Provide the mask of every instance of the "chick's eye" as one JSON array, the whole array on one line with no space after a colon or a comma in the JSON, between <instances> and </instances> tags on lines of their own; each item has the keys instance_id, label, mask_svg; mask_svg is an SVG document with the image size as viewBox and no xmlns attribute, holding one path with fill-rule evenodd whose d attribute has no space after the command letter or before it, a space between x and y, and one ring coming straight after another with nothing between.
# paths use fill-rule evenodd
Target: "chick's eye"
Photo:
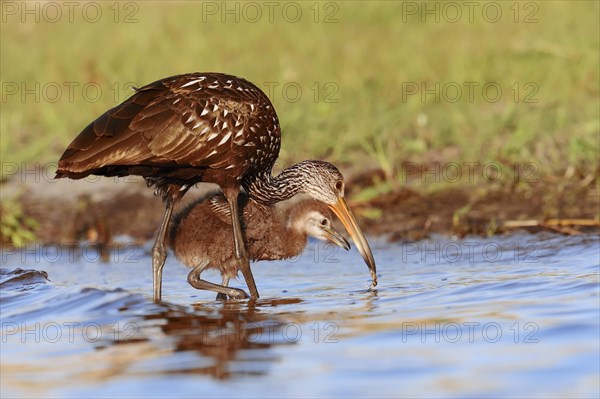
<instances>
[{"instance_id":1,"label":"chick's eye","mask_svg":"<svg viewBox=\"0 0 600 399\"><path fill-rule=\"evenodd\" d=\"M323 219L321 222L322 227L323 226L327 226L328 225L328 221L327 219Z\"/></svg>"}]
</instances>

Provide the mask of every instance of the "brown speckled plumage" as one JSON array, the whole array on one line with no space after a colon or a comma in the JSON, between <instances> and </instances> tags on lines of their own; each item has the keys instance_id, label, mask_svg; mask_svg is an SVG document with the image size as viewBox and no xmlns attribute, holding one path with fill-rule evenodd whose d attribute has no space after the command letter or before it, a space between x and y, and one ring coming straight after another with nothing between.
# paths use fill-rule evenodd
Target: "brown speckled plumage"
<instances>
[{"instance_id":1,"label":"brown speckled plumage","mask_svg":"<svg viewBox=\"0 0 600 399\"><path fill-rule=\"evenodd\" d=\"M141 175L166 195L169 185L189 186L199 182L212 182L224 187L239 187L242 179L265 169L270 170L279 153L281 136L277 115L270 101L262 91L246 80L229 75L217 73L191 73L159 80L138 89L128 100L109 110L87 126L69 146L59 161L57 176L77 178L93 174L108 176Z\"/></svg>"}]
</instances>

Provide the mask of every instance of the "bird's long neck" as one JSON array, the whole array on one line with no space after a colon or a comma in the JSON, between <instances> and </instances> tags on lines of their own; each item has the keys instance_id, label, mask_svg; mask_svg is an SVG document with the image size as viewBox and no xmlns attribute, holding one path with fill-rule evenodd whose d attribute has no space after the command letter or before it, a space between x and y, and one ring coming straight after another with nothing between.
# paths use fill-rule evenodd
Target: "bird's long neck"
<instances>
[{"instance_id":1,"label":"bird's long neck","mask_svg":"<svg viewBox=\"0 0 600 399\"><path fill-rule=\"evenodd\" d=\"M278 176L272 176L271 169L255 176L243 182L244 189L246 190L251 198L258 202L266 205L270 205L290 198L302 191L306 182L306 171L302 162L285 169Z\"/></svg>"}]
</instances>

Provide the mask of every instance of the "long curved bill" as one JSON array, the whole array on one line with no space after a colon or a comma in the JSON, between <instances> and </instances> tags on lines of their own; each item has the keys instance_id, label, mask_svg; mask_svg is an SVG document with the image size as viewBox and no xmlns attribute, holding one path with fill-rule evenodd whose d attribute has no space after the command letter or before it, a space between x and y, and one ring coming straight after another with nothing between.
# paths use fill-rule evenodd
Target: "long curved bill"
<instances>
[{"instance_id":1,"label":"long curved bill","mask_svg":"<svg viewBox=\"0 0 600 399\"><path fill-rule=\"evenodd\" d=\"M339 197L335 205L328 205L340 220L352 238L355 243L357 248L365 261L370 271L372 282L371 288L377 286L376 265L370 247L345 200L343 197Z\"/></svg>"}]
</instances>

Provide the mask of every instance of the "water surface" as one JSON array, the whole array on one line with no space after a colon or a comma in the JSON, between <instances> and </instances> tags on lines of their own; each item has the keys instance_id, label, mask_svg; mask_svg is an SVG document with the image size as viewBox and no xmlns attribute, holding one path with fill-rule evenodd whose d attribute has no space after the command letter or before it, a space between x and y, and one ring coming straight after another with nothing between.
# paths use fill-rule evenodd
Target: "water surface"
<instances>
[{"instance_id":1,"label":"water surface","mask_svg":"<svg viewBox=\"0 0 600 399\"><path fill-rule=\"evenodd\" d=\"M72 249L40 246L17 252L5 250L2 255L1 290L1 397L10 397L384 397L450 397L479 396L596 397L600 396L599 237L587 235L568 237L549 234L515 235L485 239L473 238L456 241L439 237L416 243L372 242L378 266L379 286L370 292L368 269L356 251L347 252L311 242L302 257L290 261L254 263L253 269L261 300L216 302L212 293L195 291L186 281L187 269L169 255L164 273L163 304L152 303L149 245L143 248L128 245L110 254L110 263L101 263L93 249ZM232 286L244 286L238 279Z\"/></svg>"}]
</instances>

